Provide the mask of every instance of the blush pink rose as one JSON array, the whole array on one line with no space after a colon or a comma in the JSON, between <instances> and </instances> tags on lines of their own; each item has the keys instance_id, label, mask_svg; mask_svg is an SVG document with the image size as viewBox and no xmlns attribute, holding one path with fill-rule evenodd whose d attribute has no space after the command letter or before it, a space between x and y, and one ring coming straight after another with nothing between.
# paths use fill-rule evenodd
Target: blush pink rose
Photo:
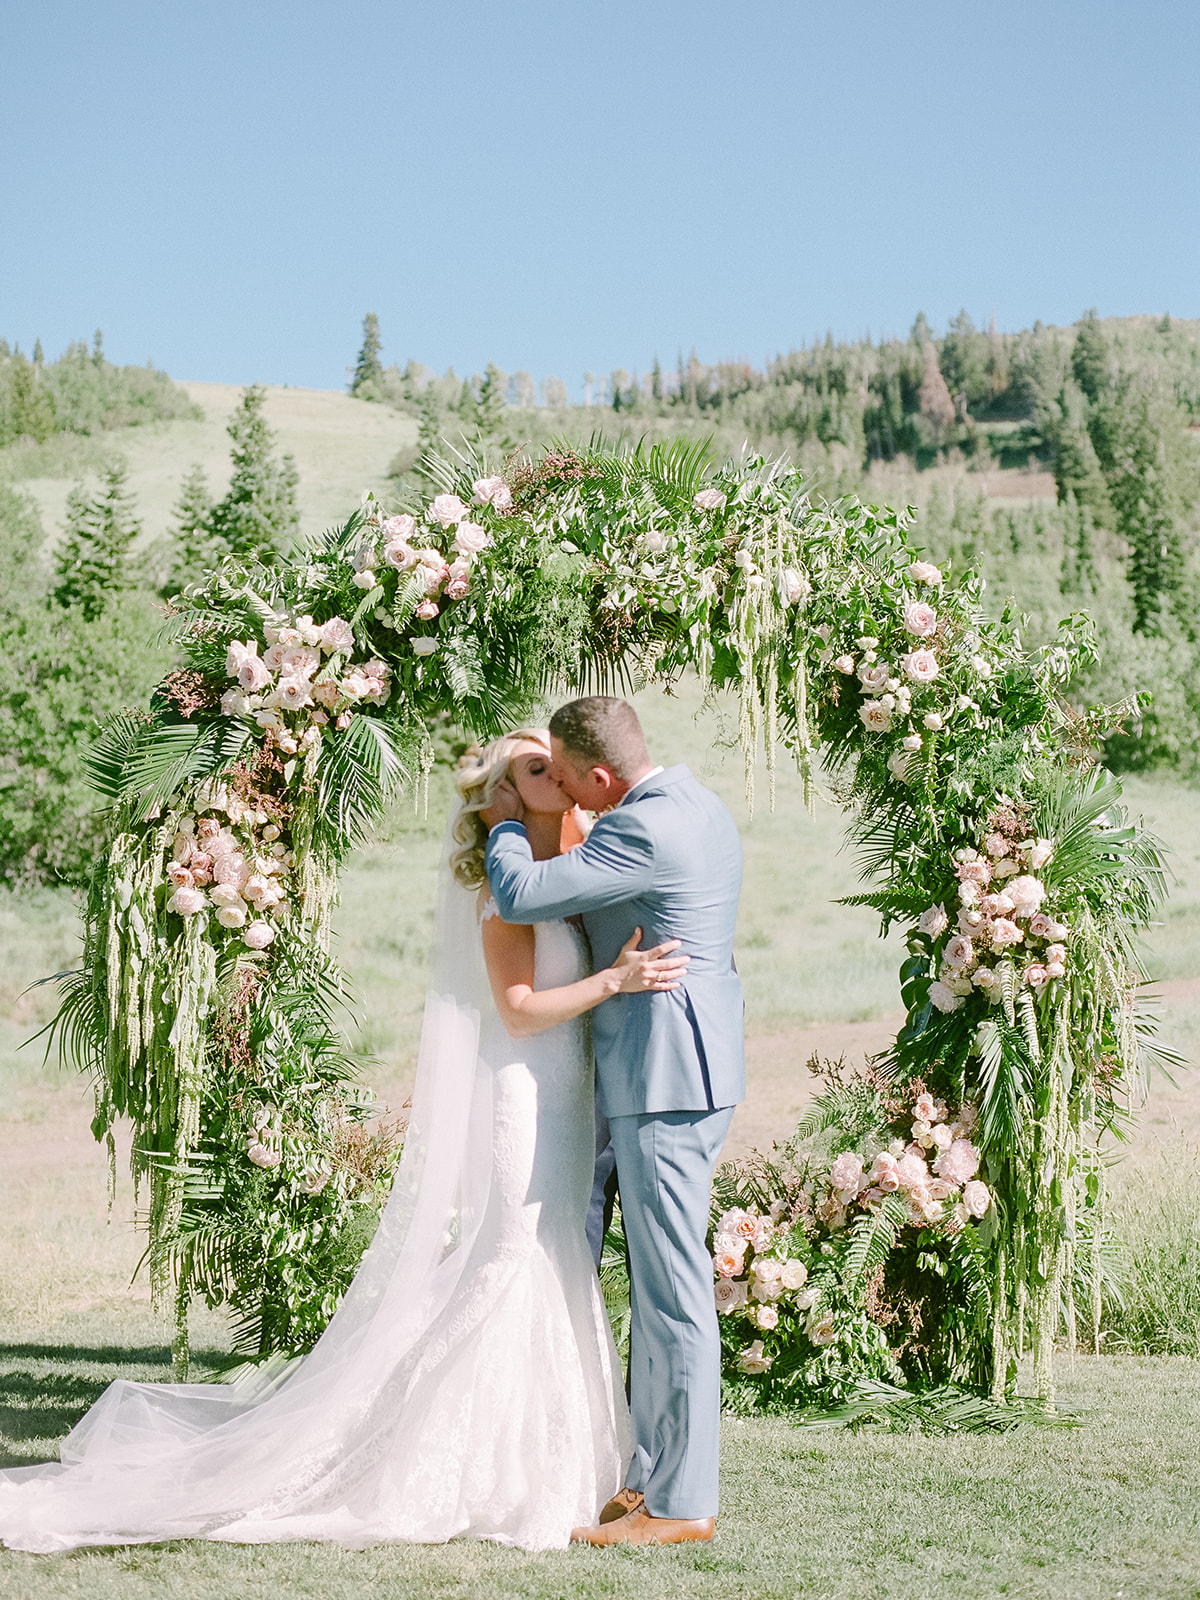
<instances>
[{"instance_id":1,"label":"blush pink rose","mask_svg":"<svg viewBox=\"0 0 1200 1600\"><path fill-rule=\"evenodd\" d=\"M255 655L244 657L237 674L239 686L247 693L255 693L260 691L271 683L271 673L264 662Z\"/></svg>"},{"instance_id":2,"label":"blush pink rose","mask_svg":"<svg viewBox=\"0 0 1200 1600\"><path fill-rule=\"evenodd\" d=\"M744 1264L744 1254L729 1250L715 1251L713 1257L714 1272L721 1277L732 1278L740 1273Z\"/></svg>"},{"instance_id":3,"label":"blush pink rose","mask_svg":"<svg viewBox=\"0 0 1200 1600\"><path fill-rule=\"evenodd\" d=\"M862 1184L863 1176L863 1166L861 1157L851 1152L847 1152L837 1157L832 1166L830 1178L834 1188L840 1191L857 1193Z\"/></svg>"},{"instance_id":4,"label":"blush pink rose","mask_svg":"<svg viewBox=\"0 0 1200 1600\"><path fill-rule=\"evenodd\" d=\"M471 555L477 554L491 543L491 537L482 526L470 521L463 521L458 526L453 543L453 549L460 554Z\"/></svg>"},{"instance_id":5,"label":"blush pink rose","mask_svg":"<svg viewBox=\"0 0 1200 1600\"><path fill-rule=\"evenodd\" d=\"M906 631L918 638L929 638L937 629L937 614L933 607L922 601L914 601L905 606L903 617L903 623Z\"/></svg>"},{"instance_id":6,"label":"blush pink rose","mask_svg":"<svg viewBox=\"0 0 1200 1600\"><path fill-rule=\"evenodd\" d=\"M878 693L885 688L890 674L890 668L886 662L877 662L861 664L857 674L864 689L871 693Z\"/></svg>"},{"instance_id":7,"label":"blush pink rose","mask_svg":"<svg viewBox=\"0 0 1200 1600\"><path fill-rule=\"evenodd\" d=\"M406 514L399 514L386 519L381 526L381 533L386 541L409 541L415 536L417 524L413 516Z\"/></svg>"},{"instance_id":8,"label":"blush pink rose","mask_svg":"<svg viewBox=\"0 0 1200 1600\"><path fill-rule=\"evenodd\" d=\"M977 1218L984 1217L991 1204L990 1191L982 1181L974 1180L965 1184L962 1195L963 1204L970 1215Z\"/></svg>"},{"instance_id":9,"label":"blush pink rose","mask_svg":"<svg viewBox=\"0 0 1200 1600\"><path fill-rule=\"evenodd\" d=\"M854 657L848 654L843 654L833 659L832 664L836 671L844 675L848 675L854 672Z\"/></svg>"},{"instance_id":10,"label":"blush pink rose","mask_svg":"<svg viewBox=\"0 0 1200 1600\"><path fill-rule=\"evenodd\" d=\"M968 1139L961 1139L955 1141L948 1149L941 1151L935 1160L933 1168L935 1174L952 1183L963 1185L975 1176L980 1160L980 1153Z\"/></svg>"},{"instance_id":11,"label":"blush pink rose","mask_svg":"<svg viewBox=\"0 0 1200 1600\"><path fill-rule=\"evenodd\" d=\"M892 709L881 700L868 701L859 708L859 715L867 731L876 733L889 731L892 723Z\"/></svg>"},{"instance_id":12,"label":"blush pink rose","mask_svg":"<svg viewBox=\"0 0 1200 1600\"><path fill-rule=\"evenodd\" d=\"M449 494L442 494L435 497L429 508L430 520L440 522L444 528L459 523L467 516L468 508L457 495Z\"/></svg>"},{"instance_id":13,"label":"blush pink rose","mask_svg":"<svg viewBox=\"0 0 1200 1600\"><path fill-rule=\"evenodd\" d=\"M186 886L180 886L165 904L167 910L183 916L193 916L205 907L205 897L198 889Z\"/></svg>"},{"instance_id":14,"label":"blush pink rose","mask_svg":"<svg viewBox=\"0 0 1200 1600\"><path fill-rule=\"evenodd\" d=\"M975 859L960 863L956 869L956 875L961 883L972 882L982 885L987 885L991 878L991 867L987 861L980 859Z\"/></svg>"},{"instance_id":15,"label":"blush pink rose","mask_svg":"<svg viewBox=\"0 0 1200 1600\"><path fill-rule=\"evenodd\" d=\"M1031 876L1018 876L1009 880L1005 891L1012 901L1018 914L1027 916L1037 911L1045 895L1045 887L1040 880Z\"/></svg>"},{"instance_id":16,"label":"blush pink rose","mask_svg":"<svg viewBox=\"0 0 1200 1600\"><path fill-rule=\"evenodd\" d=\"M942 581L942 574L937 566L925 561L917 560L909 564L909 573L914 581L927 585L940 585Z\"/></svg>"},{"instance_id":17,"label":"blush pink rose","mask_svg":"<svg viewBox=\"0 0 1200 1600\"><path fill-rule=\"evenodd\" d=\"M930 907L921 914L917 924L918 930L925 935L936 938L947 928L949 920L945 910L940 904Z\"/></svg>"},{"instance_id":18,"label":"blush pink rose","mask_svg":"<svg viewBox=\"0 0 1200 1600\"><path fill-rule=\"evenodd\" d=\"M414 614L417 619L424 621L431 620L439 614L439 608L436 602L427 599L417 606Z\"/></svg>"},{"instance_id":19,"label":"blush pink rose","mask_svg":"<svg viewBox=\"0 0 1200 1600\"><path fill-rule=\"evenodd\" d=\"M311 692L312 698L321 705L333 710L339 700L340 692L336 681L332 679L325 679L313 685Z\"/></svg>"},{"instance_id":20,"label":"blush pink rose","mask_svg":"<svg viewBox=\"0 0 1200 1600\"><path fill-rule=\"evenodd\" d=\"M901 659L900 664L907 677L914 683L925 684L932 682L939 676L940 669L936 654L930 649L919 649L906 653Z\"/></svg>"},{"instance_id":21,"label":"blush pink rose","mask_svg":"<svg viewBox=\"0 0 1200 1600\"><path fill-rule=\"evenodd\" d=\"M470 582L465 578L456 578L449 581L446 586L445 593L446 598L450 600L457 600L463 598L470 592Z\"/></svg>"},{"instance_id":22,"label":"blush pink rose","mask_svg":"<svg viewBox=\"0 0 1200 1600\"><path fill-rule=\"evenodd\" d=\"M728 1278L719 1278L714 1287L714 1295L718 1314L729 1315L746 1304L747 1292L745 1283Z\"/></svg>"},{"instance_id":23,"label":"blush pink rose","mask_svg":"<svg viewBox=\"0 0 1200 1600\"><path fill-rule=\"evenodd\" d=\"M349 622L340 617L333 617L322 625L320 631L321 648L327 653L341 652L350 648L353 643L353 631Z\"/></svg>"},{"instance_id":24,"label":"blush pink rose","mask_svg":"<svg viewBox=\"0 0 1200 1600\"><path fill-rule=\"evenodd\" d=\"M263 920L256 920L248 925L243 932L243 941L248 948L256 950L264 950L273 942L276 936L276 931L269 923Z\"/></svg>"},{"instance_id":25,"label":"blush pink rose","mask_svg":"<svg viewBox=\"0 0 1200 1600\"><path fill-rule=\"evenodd\" d=\"M168 878L174 888L192 887L194 883L193 872L180 861L175 861L170 864L167 869Z\"/></svg>"},{"instance_id":26,"label":"blush pink rose","mask_svg":"<svg viewBox=\"0 0 1200 1600\"><path fill-rule=\"evenodd\" d=\"M403 539L393 539L385 545L383 553L384 559L387 564L400 571L406 571L417 565L418 560L415 550Z\"/></svg>"}]
</instances>

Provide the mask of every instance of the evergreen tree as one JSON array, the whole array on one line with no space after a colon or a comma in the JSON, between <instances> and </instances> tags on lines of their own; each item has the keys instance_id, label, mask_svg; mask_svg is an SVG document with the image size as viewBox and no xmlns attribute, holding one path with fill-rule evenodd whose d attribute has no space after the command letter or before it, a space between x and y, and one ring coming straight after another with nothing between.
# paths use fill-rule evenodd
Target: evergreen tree
<instances>
[{"instance_id":1,"label":"evergreen tree","mask_svg":"<svg viewBox=\"0 0 1200 1600\"><path fill-rule=\"evenodd\" d=\"M474 404L474 429L479 442L493 442L499 444L507 441L506 408L505 397L508 381L507 376L493 363L489 363L480 386L478 397Z\"/></svg>"},{"instance_id":2,"label":"evergreen tree","mask_svg":"<svg viewBox=\"0 0 1200 1600\"><path fill-rule=\"evenodd\" d=\"M8 444L25 436L38 443L44 442L55 430L56 418L53 402L48 391L41 381L41 370L19 351L13 356L9 381L6 414L0 417L0 444Z\"/></svg>"},{"instance_id":3,"label":"evergreen tree","mask_svg":"<svg viewBox=\"0 0 1200 1600\"><path fill-rule=\"evenodd\" d=\"M1107 341L1100 326L1096 310L1091 308L1084 316L1079 324L1071 355L1071 370L1076 382L1090 403L1095 405L1110 385L1110 355Z\"/></svg>"},{"instance_id":4,"label":"evergreen tree","mask_svg":"<svg viewBox=\"0 0 1200 1600\"><path fill-rule=\"evenodd\" d=\"M245 389L242 401L226 427L232 442L233 475L226 496L212 508L208 522L218 556L228 552L244 559L259 559L269 562L287 553L297 533L300 520L295 500L298 475L293 458L286 454L278 462L273 458L274 436L262 414L267 391L259 384Z\"/></svg>"},{"instance_id":5,"label":"evergreen tree","mask_svg":"<svg viewBox=\"0 0 1200 1600\"><path fill-rule=\"evenodd\" d=\"M379 392L383 382L383 369L380 360L381 343L378 318L375 313L367 313L363 322L363 340L356 362L350 385L350 393L356 397L372 400L380 399Z\"/></svg>"},{"instance_id":6,"label":"evergreen tree","mask_svg":"<svg viewBox=\"0 0 1200 1600\"><path fill-rule=\"evenodd\" d=\"M656 402L662 400L662 372L660 363L656 354L653 364L651 379L651 395Z\"/></svg>"},{"instance_id":7,"label":"evergreen tree","mask_svg":"<svg viewBox=\"0 0 1200 1600\"><path fill-rule=\"evenodd\" d=\"M1186 453L1183 415L1171 399L1154 388L1124 392L1116 434L1113 467L1108 480L1117 529L1128 547L1127 574L1132 592L1135 632L1160 634L1165 614L1175 604L1184 587L1185 565L1182 519L1195 501L1195 470ZM1196 618L1180 616L1185 625L1194 629Z\"/></svg>"},{"instance_id":8,"label":"evergreen tree","mask_svg":"<svg viewBox=\"0 0 1200 1600\"><path fill-rule=\"evenodd\" d=\"M32 360L35 367L40 367L44 365L44 353L40 338L35 338L35 343Z\"/></svg>"},{"instance_id":9,"label":"evergreen tree","mask_svg":"<svg viewBox=\"0 0 1200 1600\"><path fill-rule=\"evenodd\" d=\"M169 592L178 592L186 585L200 580L219 563L218 549L210 525L213 505L204 468L196 463L181 484L180 498L174 509L175 523L173 560Z\"/></svg>"},{"instance_id":10,"label":"evergreen tree","mask_svg":"<svg viewBox=\"0 0 1200 1600\"><path fill-rule=\"evenodd\" d=\"M1064 504L1070 496L1079 508L1086 508L1095 524L1110 527L1112 520L1112 509L1106 481L1094 445L1082 419L1065 420L1055 437L1055 457L1054 472L1058 500Z\"/></svg>"},{"instance_id":11,"label":"evergreen tree","mask_svg":"<svg viewBox=\"0 0 1200 1600\"><path fill-rule=\"evenodd\" d=\"M94 332L92 355L92 359L95 365L102 366L105 362L102 331L98 328Z\"/></svg>"},{"instance_id":12,"label":"evergreen tree","mask_svg":"<svg viewBox=\"0 0 1200 1600\"><path fill-rule=\"evenodd\" d=\"M131 550L142 528L133 513L133 499L127 488L128 467L120 459L106 468L98 491L89 497L81 483L75 486L68 497L65 536L55 556L54 602L65 609L78 609L89 623L103 613L112 597L132 587L135 576Z\"/></svg>"}]
</instances>

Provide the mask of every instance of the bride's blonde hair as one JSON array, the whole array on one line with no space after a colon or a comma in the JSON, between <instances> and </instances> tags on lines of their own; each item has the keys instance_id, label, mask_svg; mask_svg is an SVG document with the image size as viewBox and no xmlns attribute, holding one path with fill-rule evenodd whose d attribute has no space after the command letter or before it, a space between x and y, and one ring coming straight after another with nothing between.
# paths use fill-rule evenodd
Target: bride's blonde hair
<instances>
[{"instance_id":1,"label":"bride's blonde hair","mask_svg":"<svg viewBox=\"0 0 1200 1600\"><path fill-rule=\"evenodd\" d=\"M455 782L461 804L452 824L452 836L458 847L450 852L449 863L454 878L465 889L478 889L486 881L485 858L488 831L478 813L490 804L500 782L511 775L512 759L523 744L538 743L550 755L550 735L544 728L519 728L481 747L469 749L459 761Z\"/></svg>"}]
</instances>

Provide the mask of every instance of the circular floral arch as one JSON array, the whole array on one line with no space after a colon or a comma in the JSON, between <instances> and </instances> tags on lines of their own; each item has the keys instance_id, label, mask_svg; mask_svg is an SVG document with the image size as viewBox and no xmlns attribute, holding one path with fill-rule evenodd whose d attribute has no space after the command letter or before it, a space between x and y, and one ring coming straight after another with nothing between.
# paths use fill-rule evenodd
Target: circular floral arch
<instances>
[{"instance_id":1,"label":"circular floral arch","mask_svg":"<svg viewBox=\"0 0 1200 1600\"><path fill-rule=\"evenodd\" d=\"M798 1240L806 1206L844 1247L823 1278L827 1300L864 1304L883 1259L905 1231L938 1255L960 1303L939 1370L1003 1400L1017 1355L1033 1348L1041 1395L1050 1398L1053 1339L1083 1316L1098 1339L1103 1241L1101 1168L1088 1137L1116 1119L1118 1096L1141 1069L1132 997L1141 978L1132 941L1163 887L1155 845L1124 822L1117 786L1094 765L1102 719L1074 712L1060 692L1087 646L1086 623L1074 618L1051 647L1026 651L1012 616L984 617L979 576L942 573L909 544L906 515L847 499L823 504L797 470L753 457L711 473L702 444L621 451L552 449L492 471L479 461L431 462L441 491L392 515L369 495L350 519L282 566L227 565L177 600L172 621L181 659L146 713L117 718L89 754L91 777L111 808L111 840L89 887L84 969L69 980L58 1024L64 1046L95 1078L98 1139L123 1115L135 1123L134 1177L149 1183L149 1254L156 1295L177 1297L177 1365L186 1367L186 1308L193 1294L231 1306L246 1349L305 1349L327 1322L369 1236L394 1168L398 1136L371 1127L336 1022L341 980L327 948L340 862L403 786L418 787L431 767L439 720L488 738L510 726L553 691L672 679L687 670L738 697L750 802L756 753L793 758L810 796L820 769L851 816L869 906L907 931L904 1028L867 1075L829 1088L816 1123L835 1162L817 1204L811 1182L796 1192ZM819 1289L808 1290L805 1351L829 1365ZM727 1344L742 1375L771 1364L749 1326ZM861 1145L867 1103L895 1138Z\"/></svg>"}]
</instances>

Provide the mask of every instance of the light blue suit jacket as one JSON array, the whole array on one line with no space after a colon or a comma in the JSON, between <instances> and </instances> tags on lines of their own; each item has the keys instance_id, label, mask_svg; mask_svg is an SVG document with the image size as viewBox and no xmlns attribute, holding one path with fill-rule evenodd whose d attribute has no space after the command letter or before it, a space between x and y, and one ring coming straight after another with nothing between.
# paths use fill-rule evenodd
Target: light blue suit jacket
<instances>
[{"instance_id":1,"label":"light blue suit jacket","mask_svg":"<svg viewBox=\"0 0 1200 1600\"><path fill-rule=\"evenodd\" d=\"M677 937L691 960L683 985L673 991L615 995L592 1012L600 1105L608 1117L731 1107L745 1098L744 1003L732 951L742 872L741 839L727 807L680 764L636 784L619 807L599 818L585 844L553 860L534 862L524 827L512 821L498 825L488 838L487 867L491 891L506 922L524 924L582 914L597 969L610 965L637 926L643 929L643 949Z\"/></svg>"}]
</instances>

